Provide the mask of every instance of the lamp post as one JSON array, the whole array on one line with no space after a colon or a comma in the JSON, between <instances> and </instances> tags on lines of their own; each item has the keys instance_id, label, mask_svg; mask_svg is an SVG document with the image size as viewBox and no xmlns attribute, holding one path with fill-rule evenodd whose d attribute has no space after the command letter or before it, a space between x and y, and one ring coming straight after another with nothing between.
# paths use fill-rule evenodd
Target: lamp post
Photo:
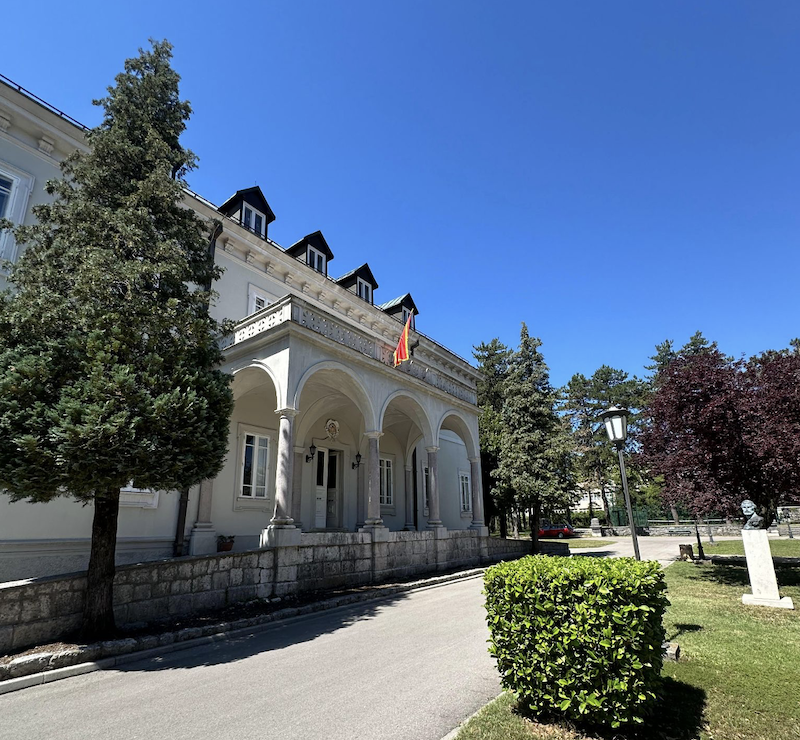
<instances>
[{"instance_id":1,"label":"lamp post","mask_svg":"<svg viewBox=\"0 0 800 740\"><path fill-rule=\"evenodd\" d=\"M627 481L623 452L624 443L627 437L627 418L629 413L627 409L617 406L613 406L601 414L609 439L617 450L621 475L622 484L631 532L632 541L636 560L641 560Z\"/></svg>"}]
</instances>

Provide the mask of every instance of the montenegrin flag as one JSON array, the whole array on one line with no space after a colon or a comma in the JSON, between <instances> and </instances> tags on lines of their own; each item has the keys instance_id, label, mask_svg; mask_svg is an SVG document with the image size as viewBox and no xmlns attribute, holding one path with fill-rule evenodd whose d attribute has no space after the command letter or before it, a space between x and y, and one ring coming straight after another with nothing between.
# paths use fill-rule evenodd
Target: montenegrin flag
<instances>
[{"instance_id":1,"label":"montenegrin flag","mask_svg":"<svg viewBox=\"0 0 800 740\"><path fill-rule=\"evenodd\" d=\"M409 316L399 340L397 347L394 353L394 366L397 367L402 362L410 359L409 346L409 334L413 313L412 311Z\"/></svg>"}]
</instances>

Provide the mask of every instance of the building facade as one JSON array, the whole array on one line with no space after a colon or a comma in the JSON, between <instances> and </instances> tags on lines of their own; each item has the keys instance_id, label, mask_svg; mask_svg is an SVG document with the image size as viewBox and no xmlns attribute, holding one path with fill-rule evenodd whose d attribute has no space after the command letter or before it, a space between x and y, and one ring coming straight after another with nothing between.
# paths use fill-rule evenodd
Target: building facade
<instances>
[{"instance_id":1,"label":"building facade","mask_svg":"<svg viewBox=\"0 0 800 740\"><path fill-rule=\"evenodd\" d=\"M377 542L389 531L430 529L445 538L448 531L469 529L484 537L476 394L477 371L467 362L416 329L418 309L409 293L379 304L379 285L367 263L333 278L334 253L319 230L284 248L270 239L267 230L276 217L258 187L240 190L219 207L187 190L184 203L208 222L215 259L225 272L214 286L220 297L212 310L216 318L235 321L235 330L221 340L225 356L224 370L231 374L235 399L225 464L219 476L191 489L184 508L177 493L129 489L122 490L117 559L122 563L179 555L216 552L218 537L233 538L234 551L298 543L302 533L369 531ZM31 223L31 207L45 200L44 182L59 175L58 162L76 148L85 147L83 127L26 91L0 80L0 215L18 223ZM92 510L66 497L46 504L12 503L0 496L0 581L80 570L88 563ZM395 367L392 354L406 322L411 321L412 360ZM18 260L20 248L7 232L0 240L5 259Z\"/></svg>"}]
</instances>

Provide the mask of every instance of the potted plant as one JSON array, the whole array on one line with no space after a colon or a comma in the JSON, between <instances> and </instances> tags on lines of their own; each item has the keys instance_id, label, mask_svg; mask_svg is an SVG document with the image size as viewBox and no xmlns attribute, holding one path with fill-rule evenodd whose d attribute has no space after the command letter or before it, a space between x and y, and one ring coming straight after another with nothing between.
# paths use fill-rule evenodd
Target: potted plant
<instances>
[{"instance_id":1,"label":"potted plant","mask_svg":"<svg viewBox=\"0 0 800 740\"><path fill-rule=\"evenodd\" d=\"M218 535L217 540L217 552L222 552L231 551L233 547L235 536Z\"/></svg>"}]
</instances>

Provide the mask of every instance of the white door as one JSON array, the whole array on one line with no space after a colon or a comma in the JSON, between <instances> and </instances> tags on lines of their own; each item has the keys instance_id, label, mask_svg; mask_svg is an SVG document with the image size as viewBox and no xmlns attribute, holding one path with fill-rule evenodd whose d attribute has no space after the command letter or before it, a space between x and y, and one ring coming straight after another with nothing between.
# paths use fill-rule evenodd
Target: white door
<instances>
[{"instance_id":1,"label":"white door","mask_svg":"<svg viewBox=\"0 0 800 740\"><path fill-rule=\"evenodd\" d=\"M338 464L341 453L334 451L330 451L328 455L327 490L327 499L326 524L328 528L335 528L339 526L338 519Z\"/></svg>"},{"instance_id":2,"label":"white door","mask_svg":"<svg viewBox=\"0 0 800 740\"><path fill-rule=\"evenodd\" d=\"M329 450L322 448L317 448L316 454L315 467L315 528L322 529L326 527L327 513L327 489Z\"/></svg>"}]
</instances>

